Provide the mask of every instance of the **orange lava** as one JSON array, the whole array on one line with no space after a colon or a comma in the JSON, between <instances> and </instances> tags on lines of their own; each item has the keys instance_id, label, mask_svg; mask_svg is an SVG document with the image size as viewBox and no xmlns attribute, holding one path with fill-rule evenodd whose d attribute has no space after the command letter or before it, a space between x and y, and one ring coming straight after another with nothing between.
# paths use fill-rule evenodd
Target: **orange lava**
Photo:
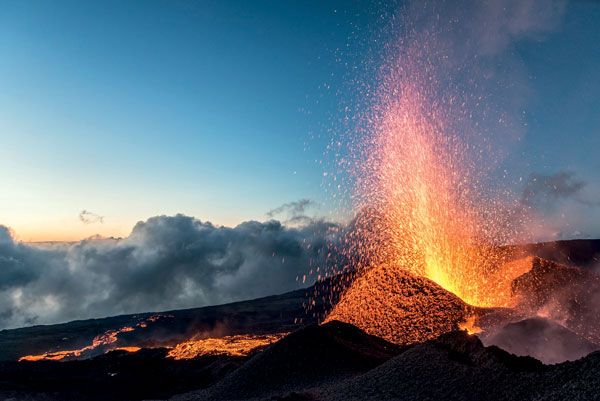
<instances>
[{"instance_id":1,"label":"orange lava","mask_svg":"<svg viewBox=\"0 0 600 401\"><path fill-rule=\"evenodd\" d=\"M146 328L149 322L154 322L163 317L167 317L167 315L154 315L137 324L135 327L125 326L116 330L109 330L93 338L92 343L89 345L79 349L55 351L47 352L42 354L32 355L27 355L19 358L19 361L34 361L47 360L60 361L68 359L75 359L83 357L86 353L102 347L106 352L115 349L119 349L131 352L139 351L140 347L115 347L114 345L117 343L119 334L136 330L136 328Z\"/></svg>"},{"instance_id":2,"label":"orange lava","mask_svg":"<svg viewBox=\"0 0 600 401\"><path fill-rule=\"evenodd\" d=\"M455 295L428 279L416 276L401 269L392 266L380 265L367 271L355 280L329 315L325 321L338 320L353 324L368 333L402 345L412 344L435 338L444 333L457 329L459 324L474 312L472 308Z\"/></svg>"},{"instance_id":3,"label":"orange lava","mask_svg":"<svg viewBox=\"0 0 600 401\"><path fill-rule=\"evenodd\" d=\"M60 351L47 353L36 355L29 355L19 358L19 362L24 361L38 361L42 360L59 361L65 358L75 356L80 354L79 350L68 350L66 351Z\"/></svg>"},{"instance_id":4,"label":"orange lava","mask_svg":"<svg viewBox=\"0 0 600 401\"><path fill-rule=\"evenodd\" d=\"M471 315L463 322L459 324L459 329L466 331L467 331L467 333L471 335L480 333L483 330L477 325L476 321L477 317L475 315Z\"/></svg>"},{"instance_id":5,"label":"orange lava","mask_svg":"<svg viewBox=\"0 0 600 401\"><path fill-rule=\"evenodd\" d=\"M372 99L369 110L360 120L358 138L350 136L348 154L343 156L354 186L352 195L356 216L347 244L349 259L356 261L356 272L328 317L352 323L368 332L402 344L426 340L448 331L462 327L476 332L476 311L494 307L514 307L518 302L511 290L511 282L531 268L531 260L511 260L515 256L502 246L518 239L521 224L517 199L494 180L499 157L487 134L473 115L486 115L478 109L469 109L467 104L484 108L481 98L473 100L467 90L456 84L470 82L462 80L454 82L444 68L452 54L445 54L437 41L444 41L445 32L408 30L398 45L390 44L387 61L381 69L377 87L367 94ZM418 279L427 279L438 285L434 286Z\"/></svg>"},{"instance_id":6,"label":"orange lava","mask_svg":"<svg viewBox=\"0 0 600 401\"><path fill-rule=\"evenodd\" d=\"M276 334L252 335L253 334L234 335L217 338L207 338L182 342L169 351L168 356L175 359L190 359L205 355L220 355L243 356L247 355L255 349L269 345L284 337L288 333L278 333Z\"/></svg>"},{"instance_id":7,"label":"orange lava","mask_svg":"<svg viewBox=\"0 0 600 401\"><path fill-rule=\"evenodd\" d=\"M126 346L124 347L119 347L114 349L114 350L130 352L130 353L134 353L140 350L141 348L142 347L132 346Z\"/></svg>"},{"instance_id":8,"label":"orange lava","mask_svg":"<svg viewBox=\"0 0 600 401\"><path fill-rule=\"evenodd\" d=\"M504 233L498 231L502 224L501 208L493 201L485 202L479 198L480 177L477 172L470 171L469 146L444 130L445 123L441 113L427 99L418 85L409 83L402 85L401 95L385 101L374 120L373 135L369 143L370 151L363 166L359 190L364 203L358 206L366 213L371 213L363 221L378 228L374 231L371 227L362 230L369 236L360 238L362 247L376 263L404 269L416 275L431 279L469 304L479 306L511 306L510 281L516 277L493 242L504 239Z\"/></svg>"}]
</instances>

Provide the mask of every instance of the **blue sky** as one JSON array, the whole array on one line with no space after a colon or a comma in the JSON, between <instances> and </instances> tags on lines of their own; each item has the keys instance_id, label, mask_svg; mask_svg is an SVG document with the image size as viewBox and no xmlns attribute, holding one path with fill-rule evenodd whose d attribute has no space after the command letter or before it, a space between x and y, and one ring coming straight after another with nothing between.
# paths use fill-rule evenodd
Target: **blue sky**
<instances>
[{"instance_id":1,"label":"blue sky","mask_svg":"<svg viewBox=\"0 0 600 401\"><path fill-rule=\"evenodd\" d=\"M569 4L563 23L556 30L539 41L528 42L519 46L517 50L527 68L531 90L531 98L527 105L528 126L523 145L536 168L551 171L557 168L572 169L591 180L600 180L600 66L600 3L592 1L582 1Z\"/></svg>"},{"instance_id":2,"label":"blue sky","mask_svg":"<svg viewBox=\"0 0 600 401\"><path fill-rule=\"evenodd\" d=\"M373 50L372 33L380 22L378 9L368 2L270 1L162 1L143 2L39 1L0 1L0 179L4 186L0 194L0 223L10 226L22 240L73 240L94 234L126 236L135 222L155 215L183 213L220 224L233 225L248 219L264 220L268 210L297 199L311 198L328 208L322 185L321 159L343 97L352 95L345 84L352 75L351 66L359 64L366 44ZM570 170L592 185L600 178L600 96L600 6L592 1L569 4L562 25L541 39L519 42L512 51L529 77L525 135L508 161L521 174ZM77 216L83 208L106 217L103 225L82 225Z\"/></svg>"}]
</instances>

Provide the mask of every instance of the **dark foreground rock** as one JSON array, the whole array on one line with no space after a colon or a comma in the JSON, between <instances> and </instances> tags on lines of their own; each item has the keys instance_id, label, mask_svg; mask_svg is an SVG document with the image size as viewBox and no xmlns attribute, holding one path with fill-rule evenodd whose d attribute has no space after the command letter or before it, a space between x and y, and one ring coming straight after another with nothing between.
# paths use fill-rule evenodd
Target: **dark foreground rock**
<instances>
[{"instance_id":1,"label":"dark foreground rock","mask_svg":"<svg viewBox=\"0 0 600 401\"><path fill-rule=\"evenodd\" d=\"M52 361L24 362L0 362L0 400L25 401L100 401L113 400L117 401L151 399L165 399L175 394L209 386L221 380L225 375L239 367L246 358L220 355L206 356L191 360L175 360L165 357L168 349L143 349L135 353L130 353L123 351L114 351L91 359L62 362Z\"/></svg>"},{"instance_id":2,"label":"dark foreground rock","mask_svg":"<svg viewBox=\"0 0 600 401\"><path fill-rule=\"evenodd\" d=\"M356 376L377 366L401 352L402 348L377 337L369 335L349 324L335 321L320 326L312 325L291 334L255 356L217 385L201 392L176 397L178 401L214 399L225 400L260 398L285 394L303 389L317 385L323 386Z\"/></svg>"},{"instance_id":3,"label":"dark foreground rock","mask_svg":"<svg viewBox=\"0 0 600 401\"><path fill-rule=\"evenodd\" d=\"M337 356L338 366L332 361L327 362L327 369L311 362L315 375L310 379L292 384L294 374L304 375L305 365L298 365L285 371L285 379L269 374L263 363L271 363L270 358L255 357L212 389L177 397L176 400L302 400L306 401L389 400L598 400L600 385L600 353L594 353L580 360L556 365L546 365L530 357L519 357L508 353L496 347L485 347L477 337L463 332L451 332L431 341L403 349L397 356L363 373L342 374L344 362ZM291 353L287 358L301 358L300 354ZM251 375L250 369L259 373ZM337 358L332 355L326 355L330 358Z\"/></svg>"},{"instance_id":4,"label":"dark foreground rock","mask_svg":"<svg viewBox=\"0 0 600 401\"><path fill-rule=\"evenodd\" d=\"M508 324L495 332L482 338L483 343L487 345L495 345L513 354L523 356L531 356L547 364L554 364L569 360L576 360L600 349L598 345L594 344L570 330L548 319L535 317Z\"/></svg>"},{"instance_id":5,"label":"dark foreground rock","mask_svg":"<svg viewBox=\"0 0 600 401\"><path fill-rule=\"evenodd\" d=\"M495 347L485 348L478 339L463 332L455 332L443 336L437 340L418 345L356 379L347 381L310 393L314 400L488 400L598 400L598 391L600 384L600 353L595 353L578 361L549 366L529 357L517 357Z\"/></svg>"}]
</instances>

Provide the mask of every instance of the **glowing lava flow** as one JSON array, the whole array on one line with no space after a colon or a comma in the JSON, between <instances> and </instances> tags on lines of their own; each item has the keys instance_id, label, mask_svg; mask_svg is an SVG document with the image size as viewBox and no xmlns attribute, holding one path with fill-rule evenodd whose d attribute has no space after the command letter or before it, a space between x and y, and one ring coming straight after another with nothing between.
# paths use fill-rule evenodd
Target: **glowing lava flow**
<instances>
[{"instance_id":1,"label":"glowing lava flow","mask_svg":"<svg viewBox=\"0 0 600 401\"><path fill-rule=\"evenodd\" d=\"M467 333L472 335L475 334L482 332L482 330L478 325L477 327L476 321L477 317L474 315L468 317L465 321L459 324L459 329L467 331Z\"/></svg>"},{"instance_id":2,"label":"glowing lava flow","mask_svg":"<svg viewBox=\"0 0 600 401\"><path fill-rule=\"evenodd\" d=\"M273 343L284 337L288 333L278 333L274 334L268 334L260 335L252 334L234 335L217 338L207 338L182 342L169 351L168 356L175 359L190 359L205 355L219 355L242 356L248 355L252 351L260 347L264 347Z\"/></svg>"},{"instance_id":3,"label":"glowing lava flow","mask_svg":"<svg viewBox=\"0 0 600 401\"><path fill-rule=\"evenodd\" d=\"M57 351L34 355L27 355L19 358L19 361L32 361L49 360L60 361L70 359L75 359L83 357L87 353L101 348L105 351L117 349L129 352L136 352L141 348L132 346L118 347L115 346L118 340L119 334L133 331L137 328L146 328L148 324L154 322L163 317L167 317L169 315L153 315L134 326L136 327L127 326L114 330L109 330L104 333L94 337L91 344L85 347L78 349Z\"/></svg>"}]
</instances>

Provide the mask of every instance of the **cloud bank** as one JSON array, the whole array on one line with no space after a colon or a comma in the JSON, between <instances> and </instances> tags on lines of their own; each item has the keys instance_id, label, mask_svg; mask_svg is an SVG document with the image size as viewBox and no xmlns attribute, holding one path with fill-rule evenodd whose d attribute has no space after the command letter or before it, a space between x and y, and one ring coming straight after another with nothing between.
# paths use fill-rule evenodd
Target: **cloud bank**
<instances>
[{"instance_id":1,"label":"cloud bank","mask_svg":"<svg viewBox=\"0 0 600 401\"><path fill-rule=\"evenodd\" d=\"M86 240L73 244L38 246L16 242L8 228L0 225L0 328L10 328L34 324L46 324L79 319L120 314L201 306L253 298L287 291L307 285L296 279L325 264L330 243L336 239L339 228L336 224L313 220L303 226L289 228L274 220L266 222L248 221L233 228L216 226L184 215L154 217L136 225L129 237L122 239Z\"/></svg>"}]
</instances>

